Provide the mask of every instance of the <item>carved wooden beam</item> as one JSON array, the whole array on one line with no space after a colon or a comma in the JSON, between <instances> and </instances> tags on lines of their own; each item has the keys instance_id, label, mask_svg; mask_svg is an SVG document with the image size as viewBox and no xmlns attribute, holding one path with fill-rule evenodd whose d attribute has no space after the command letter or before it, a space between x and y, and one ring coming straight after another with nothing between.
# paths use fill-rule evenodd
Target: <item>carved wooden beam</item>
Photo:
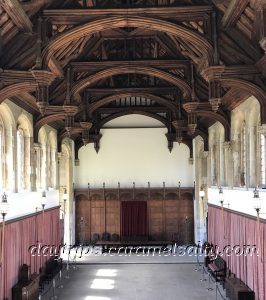
<instances>
[{"instance_id":1,"label":"carved wooden beam","mask_svg":"<svg viewBox=\"0 0 266 300\"><path fill-rule=\"evenodd\" d=\"M224 28L233 27L236 23L244 11L249 2L249 0L231 0L231 1L222 19L222 24Z\"/></svg>"},{"instance_id":2,"label":"carved wooden beam","mask_svg":"<svg viewBox=\"0 0 266 300\"><path fill-rule=\"evenodd\" d=\"M161 34L157 34L156 38L155 38L156 40L169 54L174 57L178 56L182 56L181 52L177 50L179 49L174 45L173 46L173 41L166 35Z\"/></svg>"},{"instance_id":3,"label":"carved wooden beam","mask_svg":"<svg viewBox=\"0 0 266 300\"><path fill-rule=\"evenodd\" d=\"M173 85L182 90L183 94L187 97L191 97L191 87L186 81L179 78L165 71L149 67L131 66L122 66L118 67L114 67L103 70L98 72L83 79L79 81L74 84L71 92L75 100L79 100L81 91L91 84L96 82L104 78L119 74L126 74L135 73L148 75L157 77L168 82Z\"/></svg>"},{"instance_id":4,"label":"carved wooden beam","mask_svg":"<svg viewBox=\"0 0 266 300\"><path fill-rule=\"evenodd\" d=\"M27 71L7 70L0 69L0 103L6 99L10 97L16 96L22 93L23 92L32 92L36 89L37 85L37 83L34 77L31 72Z\"/></svg>"},{"instance_id":5,"label":"carved wooden beam","mask_svg":"<svg viewBox=\"0 0 266 300\"><path fill-rule=\"evenodd\" d=\"M172 6L170 7L156 7L134 8L126 8L104 9L54 9L44 10L43 13L44 17L48 17L52 23L54 22L57 24L70 24L75 25L93 20L93 19L101 17L101 18L109 16L126 16L124 15L133 16L137 15L142 16L144 15L159 18L165 18L169 19L171 17L179 20L180 21L188 21L196 19L204 19L213 10L212 6Z\"/></svg>"},{"instance_id":6,"label":"carved wooden beam","mask_svg":"<svg viewBox=\"0 0 266 300\"><path fill-rule=\"evenodd\" d=\"M8 98L12 101L12 102L21 107L26 111L28 112L34 116L39 115L39 110L36 104L36 99L30 94L26 92L25 92L13 97ZM31 99L33 98L34 100L32 101Z\"/></svg>"},{"instance_id":7,"label":"carved wooden beam","mask_svg":"<svg viewBox=\"0 0 266 300\"><path fill-rule=\"evenodd\" d=\"M234 109L239 105L249 98L250 95L244 92L239 89L235 88L231 88L222 98L222 104L230 111Z\"/></svg>"},{"instance_id":8,"label":"carved wooden beam","mask_svg":"<svg viewBox=\"0 0 266 300\"><path fill-rule=\"evenodd\" d=\"M150 87L122 88L86 88L86 90L89 94L102 95L109 95L115 93L119 94L126 93L137 93L142 94L140 93L147 94L166 94L168 95L176 92L176 87L166 86L158 86L154 87Z\"/></svg>"},{"instance_id":9,"label":"carved wooden beam","mask_svg":"<svg viewBox=\"0 0 266 300\"><path fill-rule=\"evenodd\" d=\"M233 78L237 78L250 79L254 77L255 76L259 75L259 72L257 68L253 65L240 65L238 66L228 66L230 67L224 66L212 66L203 70L201 74L206 81Z\"/></svg>"},{"instance_id":10,"label":"carved wooden beam","mask_svg":"<svg viewBox=\"0 0 266 300\"><path fill-rule=\"evenodd\" d=\"M260 40L259 42L261 47L265 52L266 55L266 4L264 4L264 5L261 12L261 33Z\"/></svg>"},{"instance_id":11,"label":"carved wooden beam","mask_svg":"<svg viewBox=\"0 0 266 300\"><path fill-rule=\"evenodd\" d=\"M48 66L52 73L53 73L59 78L64 78L64 72L62 67L60 63L60 62L57 61L54 56L52 56L50 61L49 62Z\"/></svg>"},{"instance_id":12,"label":"carved wooden beam","mask_svg":"<svg viewBox=\"0 0 266 300\"><path fill-rule=\"evenodd\" d=\"M203 117L209 118L212 120L214 120L221 123L223 125L225 132L225 141L230 141L230 133L231 127L230 120L223 115L219 113L217 113L210 111L203 111L199 110L201 111L197 111L197 115Z\"/></svg>"},{"instance_id":13,"label":"carved wooden beam","mask_svg":"<svg viewBox=\"0 0 266 300\"><path fill-rule=\"evenodd\" d=\"M181 69L186 71L189 67L190 69L190 64L188 60L169 60L151 59L149 60L139 60L133 61L135 60L125 61L95 61L86 62L88 61L80 62L72 62L71 65L73 72L88 72L92 73L95 69L99 70L117 66L129 67L136 66L147 66L154 67L162 69Z\"/></svg>"},{"instance_id":14,"label":"carved wooden beam","mask_svg":"<svg viewBox=\"0 0 266 300\"><path fill-rule=\"evenodd\" d=\"M162 108L165 112L167 107L167 110L171 109L173 113L175 113L177 109L177 107L172 101L157 95L144 93L122 93L120 94L114 94L110 96L105 97L97 101L92 103L89 107L89 109L88 114L91 119L94 112L94 111L103 106L115 100L120 98L131 97L144 97L152 100L162 105L167 106ZM153 111L160 111L159 107L152 107ZM151 107L149 107L147 111L151 111Z\"/></svg>"},{"instance_id":15,"label":"carved wooden beam","mask_svg":"<svg viewBox=\"0 0 266 300\"><path fill-rule=\"evenodd\" d=\"M206 64L213 65L213 47L207 39L198 33L183 26L174 24L174 23L156 18L129 16L126 13L124 16L116 17L110 17L91 21L64 32L56 37L47 45L42 54L43 64L43 68L47 67L49 61L56 51L74 41L82 37L91 35L102 31L106 28L111 29L115 29L123 27L127 27L146 28L177 36L181 39L186 41L194 47L200 55L206 57Z\"/></svg>"},{"instance_id":16,"label":"carved wooden beam","mask_svg":"<svg viewBox=\"0 0 266 300\"><path fill-rule=\"evenodd\" d=\"M18 26L18 28L24 32L27 32L32 33L32 29L33 25L28 16L25 12L23 8L18 0L2 0L1 3L2 6L6 11L11 18L14 23Z\"/></svg>"},{"instance_id":17,"label":"carved wooden beam","mask_svg":"<svg viewBox=\"0 0 266 300\"><path fill-rule=\"evenodd\" d=\"M109 115L101 120L101 121L95 124L95 128L99 129L101 128L108 122L119 117L133 114L137 114L146 116L157 120L164 124L167 128L171 127L171 122L167 119L155 113L148 112L144 110L138 109L133 109L125 109L122 111Z\"/></svg>"}]
</instances>

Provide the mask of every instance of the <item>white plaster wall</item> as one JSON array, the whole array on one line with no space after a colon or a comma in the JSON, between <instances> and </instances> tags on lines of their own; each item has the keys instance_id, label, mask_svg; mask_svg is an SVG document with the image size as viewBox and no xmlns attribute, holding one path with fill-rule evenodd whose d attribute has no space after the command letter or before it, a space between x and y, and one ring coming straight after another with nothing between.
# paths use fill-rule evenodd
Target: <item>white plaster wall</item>
<instances>
[{"instance_id":1,"label":"white plaster wall","mask_svg":"<svg viewBox=\"0 0 266 300\"><path fill-rule=\"evenodd\" d=\"M125 129L105 129L101 130L102 138L100 142L100 150L97 155L92 144L82 147L79 152L80 166L76 166L75 175L75 187L82 188L86 188L89 181L92 187L102 187L102 183L105 182L107 187L117 187L117 183L120 182L122 187L132 187L132 182L136 182L136 187L146 187L149 180L152 186L157 187L162 186L164 180L167 186L177 186L180 180L182 186L193 186L194 179L193 166L189 164L189 148L183 144L174 143L174 148L170 154L167 145L167 140L165 135L167 132L166 128L127 128Z\"/></svg>"},{"instance_id":2,"label":"white plaster wall","mask_svg":"<svg viewBox=\"0 0 266 300\"><path fill-rule=\"evenodd\" d=\"M23 216L34 213L36 211L36 207L38 207L38 211L41 211L41 193L40 191L38 192L27 192L13 193L9 193L7 192L9 208L9 211L6 217L7 220ZM51 191L46 191L47 203L45 207L45 209L51 208L56 206L59 205L59 191L57 190L49 190Z\"/></svg>"},{"instance_id":3,"label":"white plaster wall","mask_svg":"<svg viewBox=\"0 0 266 300\"><path fill-rule=\"evenodd\" d=\"M253 189L248 190L244 188L238 188L230 189L226 188L223 188L224 198L224 207L228 209L228 202L229 204L229 208L233 210L241 212L252 216L256 216L256 212L254 208L253 193ZM217 187L212 187L208 189L208 203L220 206L219 198L218 193L219 195L219 191ZM266 190L262 189L259 192L262 201L261 218L266 218Z\"/></svg>"}]
</instances>

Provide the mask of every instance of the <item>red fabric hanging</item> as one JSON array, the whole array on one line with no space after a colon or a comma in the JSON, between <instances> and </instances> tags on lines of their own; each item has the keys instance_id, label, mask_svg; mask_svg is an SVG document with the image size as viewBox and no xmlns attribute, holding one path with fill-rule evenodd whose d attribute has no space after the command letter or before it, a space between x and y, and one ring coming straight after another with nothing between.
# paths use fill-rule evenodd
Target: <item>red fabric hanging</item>
<instances>
[{"instance_id":1,"label":"red fabric hanging","mask_svg":"<svg viewBox=\"0 0 266 300\"><path fill-rule=\"evenodd\" d=\"M257 221L253 218L236 213L224 210L224 222L222 222L222 210L217 207L209 206L208 213L208 238L210 243L219 246L220 251L224 249L228 244L231 247L239 246L243 249L245 245L256 245L259 250L259 256L255 252L252 256L248 255L232 255L228 256L224 254L222 259L225 259L230 270L255 292L256 300L266 300L266 223L260 221L260 228L259 233L261 246L259 248L259 241L257 231Z\"/></svg>"},{"instance_id":2,"label":"red fabric hanging","mask_svg":"<svg viewBox=\"0 0 266 300\"><path fill-rule=\"evenodd\" d=\"M44 216L42 213L35 216L28 217L18 220L20 221L9 222L5 225L4 236L4 262L0 270L0 299L7 298L12 300L12 286L17 284L19 267L23 264L29 265L31 273L38 272L40 267L51 257L49 256L39 256L33 257L30 253L29 248L36 244L36 239L44 245L52 245L59 246L61 241L60 231L59 208L55 208L44 213ZM0 231L1 235L2 238L2 231Z\"/></svg>"},{"instance_id":3,"label":"red fabric hanging","mask_svg":"<svg viewBox=\"0 0 266 300\"><path fill-rule=\"evenodd\" d=\"M121 204L121 211L122 215L121 222L121 235L123 236L127 236L131 237L136 236L147 236L147 203L144 201L122 201Z\"/></svg>"}]
</instances>

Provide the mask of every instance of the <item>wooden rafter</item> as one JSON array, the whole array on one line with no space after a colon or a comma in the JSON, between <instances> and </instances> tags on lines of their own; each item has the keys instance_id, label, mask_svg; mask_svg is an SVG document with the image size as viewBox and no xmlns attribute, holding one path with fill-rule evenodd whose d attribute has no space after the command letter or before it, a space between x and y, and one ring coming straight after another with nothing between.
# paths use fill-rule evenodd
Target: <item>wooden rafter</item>
<instances>
[{"instance_id":1,"label":"wooden rafter","mask_svg":"<svg viewBox=\"0 0 266 300\"><path fill-rule=\"evenodd\" d=\"M25 32L29 32L32 33L32 28L33 26L31 21L18 0L2 0L1 3L2 6L6 11L11 18L13 22L17 25L19 29Z\"/></svg>"},{"instance_id":2,"label":"wooden rafter","mask_svg":"<svg viewBox=\"0 0 266 300\"><path fill-rule=\"evenodd\" d=\"M51 71L55 74L56 74L56 76L60 78L64 78L64 72L62 67L60 63L61 62L58 62L53 56L49 62L49 65L48 66Z\"/></svg>"},{"instance_id":3,"label":"wooden rafter","mask_svg":"<svg viewBox=\"0 0 266 300\"><path fill-rule=\"evenodd\" d=\"M224 28L233 27L236 23L244 11L249 2L249 0L231 0L227 9L226 10L222 20L222 24Z\"/></svg>"}]
</instances>

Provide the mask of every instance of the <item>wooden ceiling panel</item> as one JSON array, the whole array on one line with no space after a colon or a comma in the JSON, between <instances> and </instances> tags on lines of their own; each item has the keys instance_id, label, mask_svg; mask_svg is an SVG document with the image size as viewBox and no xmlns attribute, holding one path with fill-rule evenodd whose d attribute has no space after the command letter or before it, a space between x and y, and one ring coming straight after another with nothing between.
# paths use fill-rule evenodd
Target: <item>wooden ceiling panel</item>
<instances>
[{"instance_id":1,"label":"wooden ceiling panel","mask_svg":"<svg viewBox=\"0 0 266 300\"><path fill-rule=\"evenodd\" d=\"M99 120L105 116L110 116L132 112L141 106L143 114L163 115L169 131L174 129L171 123L178 116L178 107L181 106L182 116L187 127L187 116L190 109L201 112L198 116L198 127L206 131L217 120L221 120L228 131L227 112L241 103L252 93L257 96L266 115L265 95L266 91L264 66L266 60L259 43L261 33L257 16L262 0L201 0L135 0L126 1L64 0L29 1L5 0L0 11L1 46L2 52L0 59L0 77L9 70L26 71L25 85L30 91L19 92L11 99L37 117L41 115L38 110L43 105L47 107L41 112L50 114L57 113L66 114L63 120L51 121L50 125L66 134L66 123L73 125L71 137L80 139L87 121L93 123L92 130L96 137L100 130ZM16 84L22 77L21 73L14 72L1 82L0 93L6 90L13 96L15 88L12 84L12 78ZM216 116L208 100L213 98L222 98L222 103ZM126 94L127 100L118 97L116 101L104 102L103 98ZM87 113L92 105L102 102L106 103L94 109L91 120ZM104 23L111 18L116 18L117 24ZM121 69L120 73L110 73L110 69ZM183 88L178 85L176 81L183 82ZM83 87L76 93L75 86ZM244 72L253 69L255 64L256 68L254 72ZM142 105L142 98L148 100ZM153 99L146 97L148 93ZM159 98L165 100L156 102Z\"/></svg>"}]
</instances>

